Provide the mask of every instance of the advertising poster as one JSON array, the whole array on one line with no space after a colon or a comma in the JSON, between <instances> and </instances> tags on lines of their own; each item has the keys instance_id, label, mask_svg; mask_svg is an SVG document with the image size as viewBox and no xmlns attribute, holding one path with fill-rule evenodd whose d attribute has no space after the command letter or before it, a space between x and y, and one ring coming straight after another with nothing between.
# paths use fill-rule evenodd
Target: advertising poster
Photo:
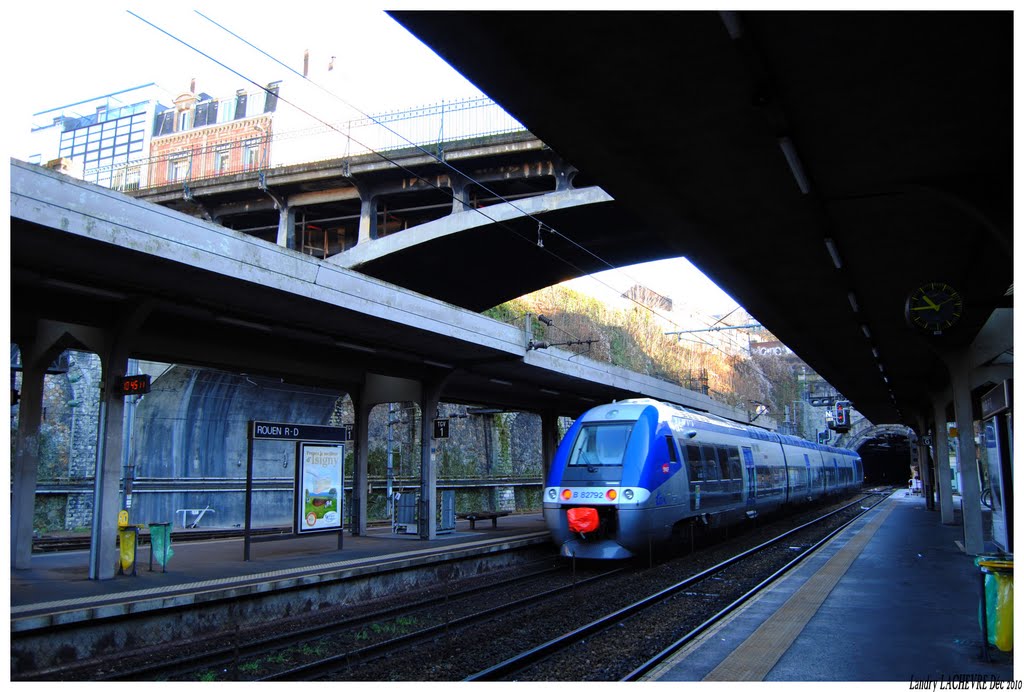
<instances>
[{"instance_id":1,"label":"advertising poster","mask_svg":"<svg viewBox=\"0 0 1024 692\"><path fill-rule=\"evenodd\" d=\"M342 529L343 503L343 479L344 445L330 445L301 443L299 448L297 513L297 533L303 533L330 529L337 530Z\"/></svg>"}]
</instances>

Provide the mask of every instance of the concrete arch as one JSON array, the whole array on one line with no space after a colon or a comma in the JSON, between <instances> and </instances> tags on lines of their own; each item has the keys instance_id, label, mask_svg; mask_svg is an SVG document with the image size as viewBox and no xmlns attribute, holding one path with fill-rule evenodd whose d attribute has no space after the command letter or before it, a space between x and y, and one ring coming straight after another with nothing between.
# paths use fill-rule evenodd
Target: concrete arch
<instances>
[{"instance_id":1,"label":"concrete arch","mask_svg":"<svg viewBox=\"0 0 1024 692\"><path fill-rule=\"evenodd\" d=\"M498 204L488 207L481 213L471 210L455 213L404 231L369 241L363 241L343 253L328 258L326 262L346 268L358 268L362 265L390 254L406 250L454 234L530 215L537 215L570 208L614 201L611 197L598 186L579 189L566 189L512 202Z\"/></svg>"},{"instance_id":2,"label":"concrete arch","mask_svg":"<svg viewBox=\"0 0 1024 692\"><path fill-rule=\"evenodd\" d=\"M870 440L885 437L906 437L911 443L916 439L916 435L909 427L897 424L884 424L880 425L869 425L855 434L844 438L838 446L856 451Z\"/></svg>"}]
</instances>

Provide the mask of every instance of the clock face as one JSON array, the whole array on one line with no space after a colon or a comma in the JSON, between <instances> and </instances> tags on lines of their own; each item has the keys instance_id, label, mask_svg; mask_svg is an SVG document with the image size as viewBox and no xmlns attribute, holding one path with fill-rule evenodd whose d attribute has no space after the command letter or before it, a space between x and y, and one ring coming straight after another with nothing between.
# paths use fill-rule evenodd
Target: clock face
<instances>
[{"instance_id":1,"label":"clock face","mask_svg":"<svg viewBox=\"0 0 1024 692\"><path fill-rule=\"evenodd\" d=\"M908 298L906 304L906 315L908 322L912 325L937 335L956 324L963 313L963 300L959 293L949 285L941 282L932 282L919 287Z\"/></svg>"}]
</instances>

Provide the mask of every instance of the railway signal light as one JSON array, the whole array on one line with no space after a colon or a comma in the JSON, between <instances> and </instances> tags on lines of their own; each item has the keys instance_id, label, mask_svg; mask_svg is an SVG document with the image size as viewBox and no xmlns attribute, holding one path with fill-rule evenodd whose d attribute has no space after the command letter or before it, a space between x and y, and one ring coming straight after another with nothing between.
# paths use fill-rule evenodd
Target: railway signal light
<instances>
[{"instance_id":1,"label":"railway signal light","mask_svg":"<svg viewBox=\"0 0 1024 692\"><path fill-rule=\"evenodd\" d=\"M837 429L850 427L850 403L847 401L837 401L835 407L835 425Z\"/></svg>"}]
</instances>

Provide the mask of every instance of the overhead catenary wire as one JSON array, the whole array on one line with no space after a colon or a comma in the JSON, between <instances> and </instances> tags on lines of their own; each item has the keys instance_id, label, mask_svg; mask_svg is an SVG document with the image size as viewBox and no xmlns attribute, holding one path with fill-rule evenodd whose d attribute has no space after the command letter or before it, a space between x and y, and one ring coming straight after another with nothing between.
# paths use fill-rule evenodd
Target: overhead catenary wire
<instances>
[{"instance_id":1,"label":"overhead catenary wire","mask_svg":"<svg viewBox=\"0 0 1024 692\"><path fill-rule=\"evenodd\" d=\"M558 236L612 270L619 272L637 285L644 285L621 268L617 267L551 226L538 219L532 214L522 209L508 199L454 166L436 154L411 141L379 120L275 57L228 28L199 11L193 10L199 16L280 66L298 76L306 82L412 146L450 170L469 181L525 216L538 222L538 237L536 245L539 249L545 249L540 233L542 229ZM353 138L350 133L341 133L337 128L286 98L277 97L330 129L337 131L379 157L422 181L439 192L455 197L454 192L449 192L413 171ZM586 275L612 291L617 292L612 286L587 272L556 252L544 250L551 256L571 267L582 276ZM269 91L264 86L200 51L181 39L172 36L176 40L193 49L265 91ZM525 236L501 222L496 220L478 208L472 208L490 221L523 240L530 242ZM629 296L623 296L639 307L655 314L649 306ZM723 349L701 337L697 337L703 344L729 355ZM675 321L662 315L662 319L679 326Z\"/></svg>"},{"instance_id":2,"label":"overhead catenary wire","mask_svg":"<svg viewBox=\"0 0 1024 692\"><path fill-rule=\"evenodd\" d=\"M291 72L298 75L307 82L343 104L355 110L379 126L396 135L435 160L510 206L524 216L538 222L539 227L566 241L610 269L619 272L638 285L642 285L621 268L617 267L551 226L543 222L478 181L467 175L433 153L411 142L377 119L354 106L248 41L200 12L194 11L203 18ZM366 149L386 162L420 180L442 194L448 195L455 199L455 195L383 153L369 147L334 125L306 109L286 96L275 94L277 99ZM522 241L530 244L573 269L580 276L587 276L614 292L618 290L559 254L525 236L501 221L492 217L480 208L470 208L491 223L502 228ZM130 10L125 10L132 16L175 41L267 93L272 93L266 86L188 42ZM629 301L676 326L681 326L673 320L657 313L649 306L630 296L623 296ZM700 339L708 346L729 355L716 344Z\"/></svg>"},{"instance_id":3,"label":"overhead catenary wire","mask_svg":"<svg viewBox=\"0 0 1024 692\"><path fill-rule=\"evenodd\" d=\"M536 244L538 248L544 248L541 232L545 230L563 239L609 268L620 273L635 284L644 285L620 267L617 267L571 238L522 209L508 199L459 169L443 158L410 140L381 121L320 84L264 50L217 21L198 10L193 10L199 16L305 81L319 90L405 142L493 196L525 216L538 222ZM647 310L651 311L650 307L637 300L627 296L628 300ZM555 253L549 253L578 270L583 271ZM594 277L589 277L615 292L613 287ZM717 348L714 344L698 337L704 344ZM499 222L495 222L518 235L521 235ZM474 209L493 222L491 218L478 209ZM402 167L407 171L423 180L420 176ZM669 318L664 318L671 323L680 326ZM372 152L383 157L378 151ZM443 189L433 185L437 189L443 191ZM715 324L725 318L720 318Z\"/></svg>"}]
</instances>

